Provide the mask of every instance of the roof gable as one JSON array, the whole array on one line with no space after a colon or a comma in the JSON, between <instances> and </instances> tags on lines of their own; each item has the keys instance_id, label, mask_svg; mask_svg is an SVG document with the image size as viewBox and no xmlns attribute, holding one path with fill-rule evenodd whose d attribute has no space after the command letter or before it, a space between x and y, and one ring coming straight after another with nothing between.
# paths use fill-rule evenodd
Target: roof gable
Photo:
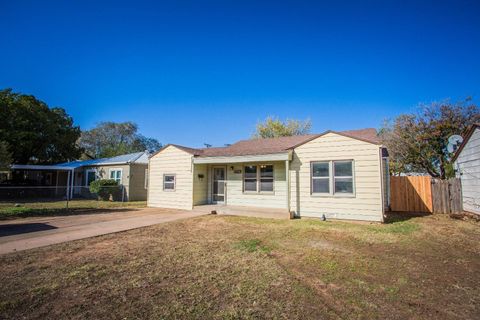
<instances>
[{"instance_id":1,"label":"roof gable","mask_svg":"<svg viewBox=\"0 0 480 320\"><path fill-rule=\"evenodd\" d=\"M480 129L480 123L475 123L468 128L463 137L463 141L462 143L459 147L452 159L452 161L456 161L456 160L461 153L465 146L468 142L471 137L475 131L476 129Z\"/></svg>"},{"instance_id":2,"label":"roof gable","mask_svg":"<svg viewBox=\"0 0 480 320\"><path fill-rule=\"evenodd\" d=\"M149 156L149 158L151 158L157 155L163 151L170 147L173 147L185 152L191 154L195 156L200 154L202 150L187 147L179 145L173 144L167 144L157 151Z\"/></svg>"}]
</instances>

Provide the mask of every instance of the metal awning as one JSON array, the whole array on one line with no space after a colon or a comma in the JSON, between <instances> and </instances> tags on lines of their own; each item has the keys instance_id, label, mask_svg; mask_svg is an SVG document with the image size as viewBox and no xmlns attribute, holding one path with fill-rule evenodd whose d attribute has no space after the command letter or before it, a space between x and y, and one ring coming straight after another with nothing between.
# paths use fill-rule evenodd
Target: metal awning
<instances>
[{"instance_id":1,"label":"metal awning","mask_svg":"<svg viewBox=\"0 0 480 320\"><path fill-rule=\"evenodd\" d=\"M69 167L54 165L21 165L15 164L11 166L11 169L18 170L53 170L70 171L76 169L73 167Z\"/></svg>"}]
</instances>

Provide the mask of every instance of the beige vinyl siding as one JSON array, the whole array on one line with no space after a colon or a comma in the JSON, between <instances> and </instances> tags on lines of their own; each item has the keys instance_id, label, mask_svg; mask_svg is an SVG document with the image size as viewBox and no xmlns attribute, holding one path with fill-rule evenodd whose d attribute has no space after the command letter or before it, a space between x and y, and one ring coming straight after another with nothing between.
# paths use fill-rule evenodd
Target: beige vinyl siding
<instances>
[{"instance_id":1,"label":"beige vinyl siding","mask_svg":"<svg viewBox=\"0 0 480 320\"><path fill-rule=\"evenodd\" d=\"M226 165L227 188L226 205L245 206L272 208L283 208L287 211L287 202L286 195L287 195L285 163L283 162L264 162L260 163L246 163ZM274 166L274 192L254 193L243 193L243 180L244 166L249 165L260 165L263 164L269 164ZM241 170L241 173L235 173L234 170ZM235 169L231 169L232 165Z\"/></svg>"},{"instance_id":2,"label":"beige vinyl siding","mask_svg":"<svg viewBox=\"0 0 480 320\"><path fill-rule=\"evenodd\" d=\"M193 206L193 184L192 155L173 146L169 146L151 158L149 162L149 183L147 204L151 207L159 207L191 210ZM163 190L163 178L164 174L174 174L176 178L175 190Z\"/></svg>"},{"instance_id":3,"label":"beige vinyl siding","mask_svg":"<svg viewBox=\"0 0 480 320\"><path fill-rule=\"evenodd\" d=\"M147 190L145 187L145 170L149 167L145 164L130 164L129 184L128 191L129 197L129 201L142 201L147 199Z\"/></svg>"},{"instance_id":4,"label":"beige vinyl siding","mask_svg":"<svg viewBox=\"0 0 480 320\"><path fill-rule=\"evenodd\" d=\"M194 166L193 181L193 205L200 205L208 203L208 166L205 164L199 164ZM199 175L203 175L203 178L200 178Z\"/></svg>"},{"instance_id":5,"label":"beige vinyl siding","mask_svg":"<svg viewBox=\"0 0 480 320\"><path fill-rule=\"evenodd\" d=\"M379 152L379 146L333 133L329 133L300 146L294 150L293 157L290 167L291 195L291 209L301 216L320 217L324 214L328 218L377 221L383 221L381 158ZM345 196L311 195L310 179L311 161L332 161L335 160L354 160L354 196Z\"/></svg>"},{"instance_id":6,"label":"beige vinyl siding","mask_svg":"<svg viewBox=\"0 0 480 320\"><path fill-rule=\"evenodd\" d=\"M476 128L472 135L467 142L456 160L457 175L461 180L462 190L463 206L463 210L475 213L480 214L480 129Z\"/></svg>"}]
</instances>

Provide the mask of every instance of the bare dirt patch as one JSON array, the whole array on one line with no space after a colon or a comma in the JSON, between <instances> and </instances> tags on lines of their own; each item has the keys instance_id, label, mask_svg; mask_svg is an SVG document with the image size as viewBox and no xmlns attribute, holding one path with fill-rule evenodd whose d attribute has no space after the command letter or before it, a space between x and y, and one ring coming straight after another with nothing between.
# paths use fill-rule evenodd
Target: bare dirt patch
<instances>
[{"instance_id":1,"label":"bare dirt patch","mask_svg":"<svg viewBox=\"0 0 480 320\"><path fill-rule=\"evenodd\" d=\"M0 260L2 289L0 293L0 317L8 319L68 318L72 319L125 318L205 318L212 319L237 318L334 319L339 318L372 319L476 319L480 313L480 230L477 222L451 219L446 216L418 217L385 225L305 220L274 220L227 216L206 216L1 256Z\"/></svg>"}]
</instances>

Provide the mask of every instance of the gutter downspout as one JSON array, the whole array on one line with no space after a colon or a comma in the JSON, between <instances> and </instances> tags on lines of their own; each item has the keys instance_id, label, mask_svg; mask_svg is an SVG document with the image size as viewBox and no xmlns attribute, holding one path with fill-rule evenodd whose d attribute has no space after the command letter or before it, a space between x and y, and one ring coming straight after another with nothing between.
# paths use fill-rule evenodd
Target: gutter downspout
<instances>
[{"instance_id":1,"label":"gutter downspout","mask_svg":"<svg viewBox=\"0 0 480 320\"><path fill-rule=\"evenodd\" d=\"M285 161L286 173L286 177L287 189L286 187L287 193L287 200L286 198L287 203L286 204L288 213L289 213L290 218L292 218L290 211L290 185L289 160L287 160Z\"/></svg>"},{"instance_id":2,"label":"gutter downspout","mask_svg":"<svg viewBox=\"0 0 480 320\"><path fill-rule=\"evenodd\" d=\"M384 223L385 221L385 176L384 171L383 160L382 147L380 147L379 150L380 177L381 191L381 211L382 213L381 218L381 222Z\"/></svg>"}]
</instances>

